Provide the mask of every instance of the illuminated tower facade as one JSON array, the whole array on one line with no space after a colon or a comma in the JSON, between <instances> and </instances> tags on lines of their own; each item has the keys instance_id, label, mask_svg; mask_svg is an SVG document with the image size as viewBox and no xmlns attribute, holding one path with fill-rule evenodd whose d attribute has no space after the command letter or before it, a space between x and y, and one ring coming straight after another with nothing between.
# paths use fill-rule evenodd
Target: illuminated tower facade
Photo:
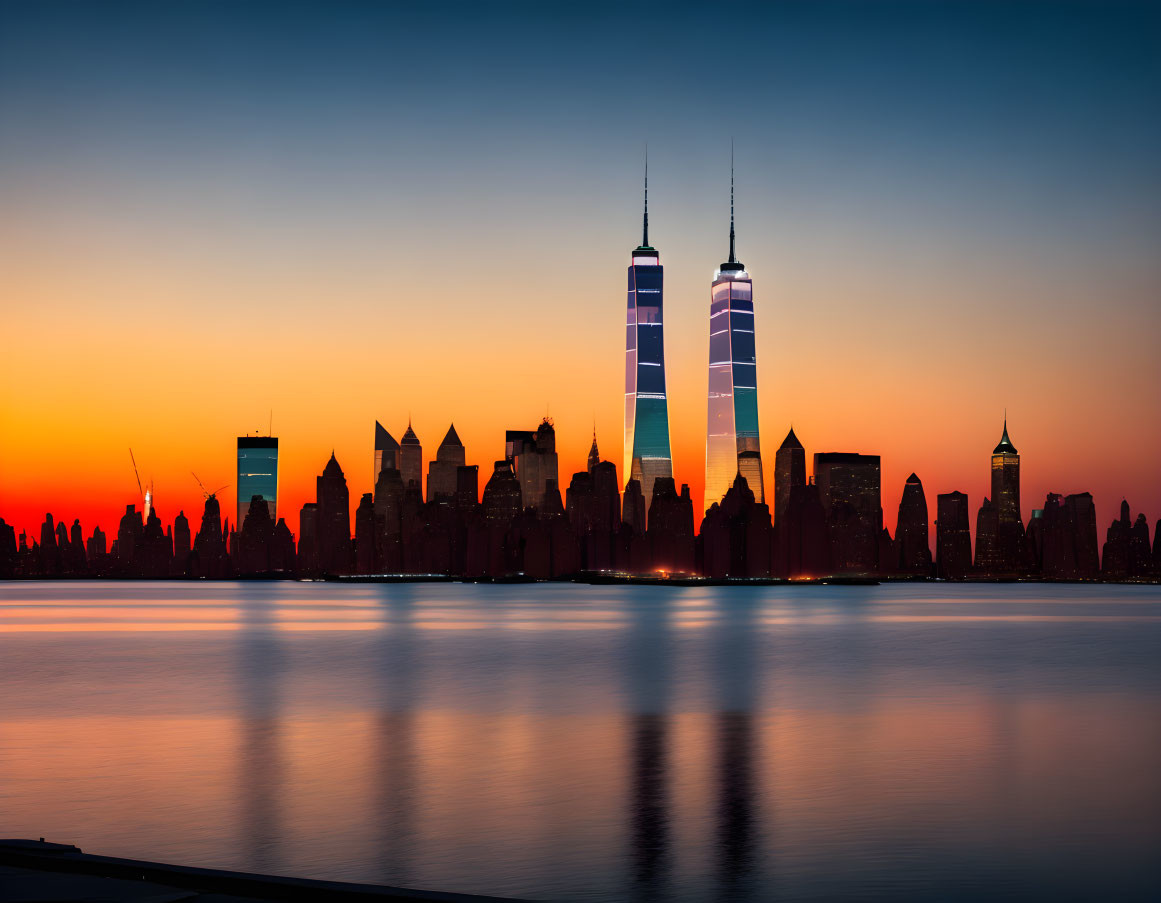
<instances>
[{"instance_id":1,"label":"illuminated tower facade","mask_svg":"<svg viewBox=\"0 0 1161 903\"><path fill-rule=\"evenodd\" d=\"M744 477L758 504L765 502L757 406L755 334L752 282L742 263L735 258L733 167L731 162L731 209L729 259L718 268L711 289L705 495L703 509L723 499L738 474Z\"/></svg>"},{"instance_id":2,"label":"illuminated tower facade","mask_svg":"<svg viewBox=\"0 0 1161 903\"><path fill-rule=\"evenodd\" d=\"M991 456L991 498L996 507L998 552L1001 566L1005 572L1015 572L1021 567L1024 536L1024 530L1022 522L1020 496L1020 456L1008 436L1005 417L1002 437Z\"/></svg>"},{"instance_id":3,"label":"illuminated tower facade","mask_svg":"<svg viewBox=\"0 0 1161 903\"><path fill-rule=\"evenodd\" d=\"M663 271L657 251L648 244L647 167L646 162L643 238L641 245L633 251L628 274L624 461L626 478L639 480L647 511L652 496L654 483L660 477L672 477L664 356L663 313Z\"/></svg>"},{"instance_id":4,"label":"illuminated tower facade","mask_svg":"<svg viewBox=\"0 0 1161 903\"><path fill-rule=\"evenodd\" d=\"M253 496L260 496L267 504L272 522L276 522L276 506L278 475L278 439L274 437L247 437L237 437L237 513L236 526L243 527Z\"/></svg>"}]
</instances>

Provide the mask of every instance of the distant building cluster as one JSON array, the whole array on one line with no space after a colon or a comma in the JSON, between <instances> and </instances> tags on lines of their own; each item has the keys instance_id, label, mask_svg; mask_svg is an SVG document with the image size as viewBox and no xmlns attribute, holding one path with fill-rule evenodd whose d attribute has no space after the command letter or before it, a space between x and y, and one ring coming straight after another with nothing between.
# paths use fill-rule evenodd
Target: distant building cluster
<instances>
[{"instance_id":1,"label":"distant building cluster","mask_svg":"<svg viewBox=\"0 0 1161 903\"><path fill-rule=\"evenodd\" d=\"M792 428L775 454L773 494L767 494L759 439L753 282L735 253L733 166L728 260L719 266L710 288L704 519L697 534L689 486L675 484L671 454L664 357L663 272L659 252L649 244L648 179L646 167L642 239L628 265L623 475L629 477L622 488L615 463L601 459L594 434L586 470L572 475L562 495L553 422L547 418L534 430L507 430L503 458L495 462L480 494L480 476L452 425L423 474L423 447L410 422L400 442L375 422L372 491L353 507L344 472L333 453L316 482L316 499L300 509L297 539L277 510L279 448L276 437L239 437L237 445L238 505L233 526L223 518L215 492L208 492L196 534L182 511L164 528L150 490L142 489L143 511L129 504L111 544L99 528L85 541L78 521L69 529L47 516L38 540L0 521L0 576L228 577L238 575L444 575L468 578L564 578L588 574L688 574L720 579L945 578L1148 581L1161 578L1161 538L1140 513L1133 521L1127 502L1107 532L1101 556L1092 496L1050 494L1026 526L1021 519L1020 456L1005 429L991 456L991 494L977 510L973 556L969 501L960 491L937 496L935 556L928 536L929 510L922 482L914 473L905 482L893 537L884 524L879 456L842 452L814 453L808 481L805 450Z\"/></svg>"},{"instance_id":2,"label":"distant building cluster","mask_svg":"<svg viewBox=\"0 0 1161 903\"><path fill-rule=\"evenodd\" d=\"M1025 527L1020 514L1020 458L1005 429L991 457L992 493L978 508L973 556L968 496L955 491L937 496L935 555L928 536L929 512L922 481L913 473L905 483L893 534L883 525L879 456L840 452L816 453L808 480L805 449L792 429L775 454L773 509L755 493L739 467L722 499L711 504L697 533L689 487L657 475L648 499L636 476L621 491L616 464L600 457L595 434L584 471L573 474L561 495L554 424L546 417L535 430L506 432L505 457L495 461L480 494L479 467L465 464L465 448L451 426L423 475L423 447L410 424L400 443L375 423L374 490L352 504L344 471L333 453L317 478L315 500L301 507L297 538L276 511L277 439L238 439L239 486L256 475L273 497L253 492L239 524L223 517L217 496L209 491L195 532L183 511L165 526L152 495L147 512L128 504L112 541L97 527L86 540L79 520L67 527L48 514L37 538L0 521L0 577L318 577L348 575L443 575L474 579L563 579L596 575L698 575L709 578L1024 579L1146 581L1161 579L1161 522L1151 531L1143 514L1133 518L1125 501L1100 550L1092 496L1050 494Z\"/></svg>"}]
</instances>

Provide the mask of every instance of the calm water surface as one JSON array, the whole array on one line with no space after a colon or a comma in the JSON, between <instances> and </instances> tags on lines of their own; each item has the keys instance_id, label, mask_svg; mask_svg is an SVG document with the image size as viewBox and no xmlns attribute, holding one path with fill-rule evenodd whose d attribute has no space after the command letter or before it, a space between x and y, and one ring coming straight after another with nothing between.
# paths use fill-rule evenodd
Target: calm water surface
<instances>
[{"instance_id":1,"label":"calm water surface","mask_svg":"<svg viewBox=\"0 0 1161 903\"><path fill-rule=\"evenodd\" d=\"M0 836L46 836L94 852L243 870L563 900L849 898L1161 898L1161 587L918 586L756 588L306 584L0 583Z\"/></svg>"}]
</instances>

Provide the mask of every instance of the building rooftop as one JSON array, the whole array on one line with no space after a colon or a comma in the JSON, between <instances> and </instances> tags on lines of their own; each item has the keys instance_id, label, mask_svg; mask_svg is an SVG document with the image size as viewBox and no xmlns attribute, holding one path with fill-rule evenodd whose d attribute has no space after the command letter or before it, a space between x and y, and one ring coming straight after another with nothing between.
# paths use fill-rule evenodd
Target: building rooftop
<instances>
[{"instance_id":1,"label":"building rooftop","mask_svg":"<svg viewBox=\"0 0 1161 903\"><path fill-rule=\"evenodd\" d=\"M780 447L780 449L790 448L795 449L803 449L803 446L796 436L792 427Z\"/></svg>"},{"instance_id":2,"label":"building rooftop","mask_svg":"<svg viewBox=\"0 0 1161 903\"><path fill-rule=\"evenodd\" d=\"M1002 437L999 443L994 449L993 454L1010 454L1014 455L1018 454L1017 450L1008 436L1005 418Z\"/></svg>"}]
</instances>

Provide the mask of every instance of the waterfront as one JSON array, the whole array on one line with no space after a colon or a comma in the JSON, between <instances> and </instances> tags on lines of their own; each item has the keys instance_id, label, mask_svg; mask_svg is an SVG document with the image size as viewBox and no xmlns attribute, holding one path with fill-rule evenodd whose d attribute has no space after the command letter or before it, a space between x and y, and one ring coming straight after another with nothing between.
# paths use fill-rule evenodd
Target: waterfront
<instances>
[{"instance_id":1,"label":"waterfront","mask_svg":"<svg viewBox=\"0 0 1161 903\"><path fill-rule=\"evenodd\" d=\"M936 585L675 588L650 586L80 582L0 584L0 833L76 843L87 851L240 870L550 899L930 898L1111 896L1154 900L1161 892L1155 849L1161 823L1161 588L1156 586Z\"/></svg>"}]
</instances>

